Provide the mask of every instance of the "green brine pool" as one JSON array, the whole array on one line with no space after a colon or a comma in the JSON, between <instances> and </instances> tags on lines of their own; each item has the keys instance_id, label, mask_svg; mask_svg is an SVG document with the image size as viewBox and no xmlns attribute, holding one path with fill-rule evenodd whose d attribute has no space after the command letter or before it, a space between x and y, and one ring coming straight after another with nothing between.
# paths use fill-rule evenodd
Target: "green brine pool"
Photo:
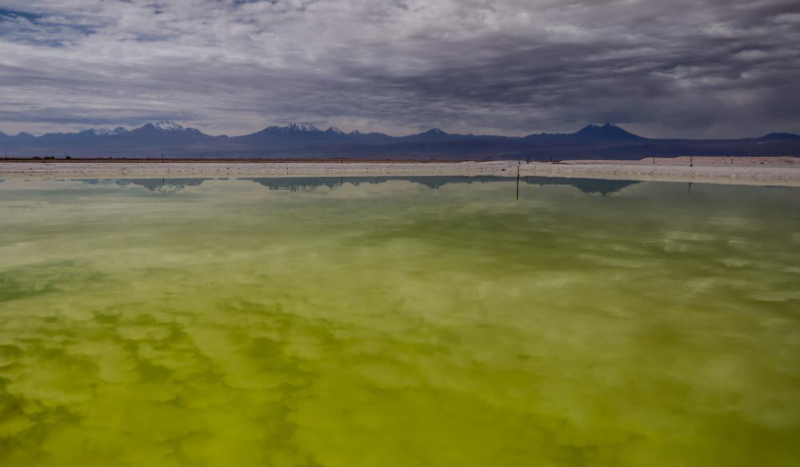
<instances>
[{"instance_id":1,"label":"green brine pool","mask_svg":"<svg viewBox=\"0 0 800 467\"><path fill-rule=\"evenodd\" d=\"M414 177L405 179L339 178L44 180L13 178L0 182L0 464L4 467L247 467L251 466L364 467L592 467L796 467L800 461L800 189L584 180Z\"/></svg>"}]
</instances>

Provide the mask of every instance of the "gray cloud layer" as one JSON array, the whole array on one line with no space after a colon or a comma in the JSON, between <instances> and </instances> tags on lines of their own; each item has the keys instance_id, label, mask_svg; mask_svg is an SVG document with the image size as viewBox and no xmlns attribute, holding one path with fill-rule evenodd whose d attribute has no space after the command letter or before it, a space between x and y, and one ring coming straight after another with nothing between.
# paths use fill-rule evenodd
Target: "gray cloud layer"
<instances>
[{"instance_id":1,"label":"gray cloud layer","mask_svg":"<svg viewBox=\"0 0 800 467\"><path fill-rule=\"evenodd\" d=\"M449 130L510 134L572 130L585 123L613 121L650 136L731 137L756 135L769 131L800 131L800 3L795 0L423 0L170 0L3 0L0 13L0 131L62 131L94 125L136 125L155 119L174 119L211 133L243 134L270 124L301 121L399 134L436 126Z\"/></svg>"}]
</instances>

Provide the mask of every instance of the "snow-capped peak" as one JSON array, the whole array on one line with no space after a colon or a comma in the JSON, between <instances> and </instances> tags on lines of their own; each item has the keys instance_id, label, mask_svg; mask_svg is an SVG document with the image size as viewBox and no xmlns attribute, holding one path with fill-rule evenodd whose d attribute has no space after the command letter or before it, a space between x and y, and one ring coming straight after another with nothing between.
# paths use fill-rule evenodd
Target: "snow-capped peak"
<instances>
[{"instance_id":1,"label":"snow-capped peak","mask_svg":"<svg viewBox=\"0 0 800 467\"><path fill-rule=\"evenodd\" d=\"M92 128L84 130L83 130L78 133L82 134L87 135L101 136L105 136L113 134L111 129L106 128Z\"/></svg>"},{"instance_id":2,"label":"snow-capped peak","mask_svg":"<svg viewBox=\"0 0 800 467\"><path fill-rule=\"evenodd\" d=\"M341 130L341 129L332 126L326 130L326 133L337 135L343 135L346 133Z\"/></svg>"},{"instance_id":3,"label":"snow-capped peak","mask_svg":"<svg viewBox=\"0 0 800 467\"><path fill-rule=\"evenodd\" d=\"M173 121L165 120L161 120L150 124L157 129L163 131L167 132L176 131L183 131L184 127L180 125Z\"/></svg>"},{"instance_id":4,"label":"snow-capped peak","mask_svg":"<svg viewBox=\"0 0 800 467\"><path fill-rule=\"evenodd\" d=\"M293 123L286 126L271 126L267 127L264 131L274 133L298 133L313 134L324 133L319 129L311 124L297 123Z\"/></svg>"},{"instance_id":5,"label":"snow-capped peak","mask_svg":"<svg viewBox=\"0 0 800 467\"><path fill-rule=\"evenodd\" d=\"M293 123L286 126L285 129L288 131L294 132L317 133L322 131L312 124L298 123Z\"/></svg>"},{"instance_id":6,"label":"snow-capped peak","mask_svg":"<svg viewBox=\"0 0 800 467\"><path fill-rule=\"evenodd\" d=\"M112 130L107 128L92 128L80 131L79 134L85 135L100 136L107 136L123 134L129 131L122 127L118 127Z\"/></svg>"}]
</instances>

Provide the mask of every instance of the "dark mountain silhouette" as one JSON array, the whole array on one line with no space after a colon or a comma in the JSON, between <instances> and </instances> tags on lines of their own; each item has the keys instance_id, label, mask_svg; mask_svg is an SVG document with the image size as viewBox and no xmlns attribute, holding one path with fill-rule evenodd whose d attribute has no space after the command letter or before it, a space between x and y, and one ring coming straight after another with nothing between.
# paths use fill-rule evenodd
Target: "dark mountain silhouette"
<instances>
[{"instance_id":1,"label":"dark mountain silhouette","mask_svg":"<svg viewBox=\"0 0 800 467\"><path fill-rule=\"evenodd\" d=\"M757 140L764 141L800 141L800 135L788 133L771 133L764 136Z\"/></svg>"},{"instance_id":2,"label":"dark mountain silhouette","mask_svg":"<svg viewBox=\"0 0 800 467\"><path fill-rule=\"evenodd\" d=\"M158 158L162 155L173 158L289 158L451 159L488 160L509 159L532 160L587 159L640 159L650 157L702 156L800 156L800 136L787 133L771 133L759 138L727 140L653 139L633 134L614 124L589 125L574 133L560 134L533 134L523 137L451 134L437 128L413 135L394 137L380 133L345 132L333 127L322 130L310 124L297 123L284 126L271 126L252 134L234 137L207 135L194 128L186 128L172 121L158 121L129 131L121 127L113 129L95 128L74 133L51 133L36 137L24 132L12 137L0 132L0 151L4 151L11 157L28 157L65 154L75 157L99 157Z\"/></svg>"},{"instance_id":3,"label":"dark mountain silhouette","mask_svg":"<svg viewBox=\"0 0 800 467\"><path fill-rule=\"evenodd\" d=\"M451 139L455 137L464 137L461 135L451 135L438 128L433 128L424 132L404 137L403 139L408 140L421 141L444 140Z\"/></svg>"},{"instance_id":4,"label":"dark mountain silhouette","mask_svg":"<svg viewBox=\"0 0 800 467\"><path fill-rule=\"evenodd\" d=\"M279 126L270 126L254 134L231 138L231 142L247 145L280 148L304 146L311 144L324 145L341 141L344 136L343 133L338 133L334 130L328 131L323 131L310 124L294 123L283 127Z\"/></svg>"},{"instance_id":5,"label":"dark mountain silhouette","mask_svg":"<svg viewBox=\"0 0 800 467\"><path fill-rule=\"evenodd\" d=\"M93 128L74 133L49 133L38 137L39 141L58 142L78 142L83 141L88 142L95 141L112 136L125 134L129 130L119 127L113 130L105 128Z\"/></svg>"},{"instance_id":6,"label":"dark mountain silhouette","mask_svg":"<svg viewBox=\"0 0 800 467\"><path fill-rule=\"evenodd\" d=\"M16 135L8 135L4 133L0 132L0 140L5 140L15 142L20 142L31 141L35 139L36 137L29 133L25 132L21 132Z\"/></svg>"},{"instance_id":7,"label":"dark mountain silhouette","mask_svg":"<svg viewBox=\"0 0 800 467\"><path fill-rule=\"evenodd\" d=\"M577 132L573 135L577 139L597 141L630 141L643 140L644 138L629 132L613 124L608 123L602 126L593 124L585 127Z\"/></svg>"},{"instance_id":8,"label":"dark mountain silhouette","mask_svg":"<svg viewBox=\"0 0 800 467\"><path fill-rule=\"evenodd\" d=\"M158 147L163 145L172 146L180 146L191 145L200 142L210 141L216 137L207 135L194 128L186 128L171 121L158 121L160 122L150 123L136 129L121 134L117 136L111 141L136 145L150 146L154 146Z\"/></svg>"}]
</instances>

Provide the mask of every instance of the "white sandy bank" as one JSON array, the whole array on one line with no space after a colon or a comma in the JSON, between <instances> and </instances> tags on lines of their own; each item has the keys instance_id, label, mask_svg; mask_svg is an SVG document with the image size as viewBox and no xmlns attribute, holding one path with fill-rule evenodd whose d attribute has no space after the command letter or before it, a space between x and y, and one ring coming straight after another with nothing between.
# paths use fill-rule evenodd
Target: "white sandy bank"
<instances>
[{"instance_id":1,"label":"white sandy bank","mask_svg":"<svg viewBox=\"0 0 800 467\"><path fill-rule=\"evenodd\" d=\"M572 161L554 164L507 161L497 162L429 163L264 163L242 162L117 162L111 163L77 162L0 162L0 178L34 177L54 178L195 177L276 176L501 176L509 177L534 176L636 180L788 186L800 186L800 158L695 158L690 162L689 158L634 161Z\"/></svg>"}]
</instances>

